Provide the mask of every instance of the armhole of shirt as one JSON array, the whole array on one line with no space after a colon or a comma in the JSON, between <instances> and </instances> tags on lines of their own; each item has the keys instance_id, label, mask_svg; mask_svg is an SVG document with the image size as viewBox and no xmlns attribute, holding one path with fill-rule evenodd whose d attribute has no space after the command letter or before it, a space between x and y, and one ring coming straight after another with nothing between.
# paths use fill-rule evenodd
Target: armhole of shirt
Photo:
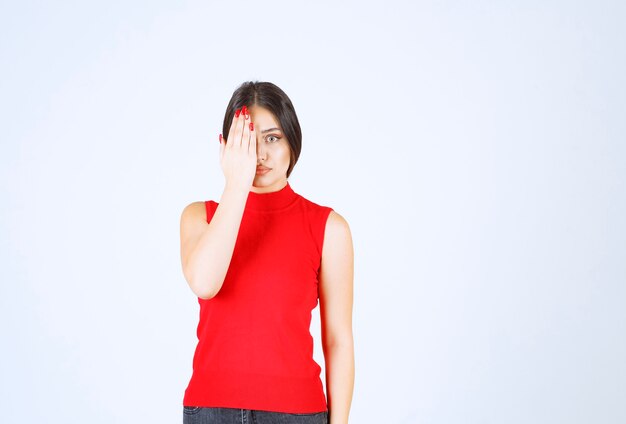
<instances>
[{"instance_id":1,"label":"armhole of shirt","mask_svg":"<svg viewBox=\"0 0 626 424\"><path fill-rule=\"evenodd\" d=\"M334 209L325 206L322 210L320 222L321 222L318 238L319 242L318 247L319 245L320 262L323 249L325 236L326 226L330 213Z\"/></svg>"},{"instance_id":2,"label":"armhole of shirt","mask_svg":"<svg viewBox=\"0 0 626 424\"><path fill-rule=\"evenodd\" d=\"M216 210L218 205L215 201L211 200L207 200L205 202L206 218L206 222L209 224Z\"/></svg>"}]
</instances>

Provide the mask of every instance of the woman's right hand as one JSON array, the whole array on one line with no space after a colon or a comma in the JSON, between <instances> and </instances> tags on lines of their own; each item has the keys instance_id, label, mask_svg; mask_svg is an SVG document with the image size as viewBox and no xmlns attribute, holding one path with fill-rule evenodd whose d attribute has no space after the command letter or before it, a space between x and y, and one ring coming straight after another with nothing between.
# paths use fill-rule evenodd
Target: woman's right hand
<instances>
[{"instance_id":1,"label":"woman's right hand","mask_svg":"<svg viewBox=\"0 0 626 424\"><path fill-rule=\"evenodd\" d=\"M240 112L239 108L233 117L227 140L222 137L220 143L220 164L226 180L226 186L241 189L249 192L256 174L257 158L256 147L256 132L254 128L250 130L251 124L249 112L244 104Z\"/></svg>"}]
</instances>

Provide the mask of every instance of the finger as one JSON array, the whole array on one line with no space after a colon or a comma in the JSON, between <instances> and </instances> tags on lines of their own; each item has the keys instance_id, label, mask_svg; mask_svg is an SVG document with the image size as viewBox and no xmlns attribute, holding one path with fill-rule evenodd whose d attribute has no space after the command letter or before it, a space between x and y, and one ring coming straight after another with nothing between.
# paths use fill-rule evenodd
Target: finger
<instances>
[{"instance_id":1,"label":"finger","mask_svg":"<svg viewBox=\"0 0 626 424\"><path fill-rule=\"evenodd\" d=\"M234 114L231 120L231 124L228 133L228 137L224 137L223 141L226 146L224 147L229 147L233 144L232 142L234 139L234 133L237 121L236 117ZM231 140L230 144L227 140L227 138Z\"/></svg>"},{"instance_id":2,"label":"finger","mask_svg":"<svg viewBox=\"0 0 626 424\"><path fill-rule=\"evenodd\" d=\"M223 138L221 132L219 135L220 146L219 151L219 157L222 158L224 149L225 142Z\"/></svg>"},{"instance_id":3,"label":"finger","mask_svg":"<svg viewBox=\"0 0 626 424\"><path fill-rule=\"evenodd\" d=\"M241 145L242 124L242 117L240 113L242 109L237 109L233 117L233 129L231 134L229 134L229 138L227 143L232 147L240 147Z\"/></svg>"},{"instance_id":4,"label":"finger","mask_svg":"<svg viewBox=\"0 0 626 424\"><path fill-rule=\"evenodd\" d=\"M254 126L254 123L250 120L249 124L250 132L250 141L249 152L253 153L256 157L257 142L256 129Z\"/></svg>"},{"instance_id":5,"label":"finger","mask_svg":"<svg viewBox=\"0 0 626 424\"><path fill-rule=\"evenodd\" d=\"M240 110L239 120L237 124L237 129L239 132L239 137L237 138L240 147L244 147L244 133L246 125L244 113L245 104Z\"/></svg>"},{"instance_id":6,"label":"finger","mask_svg":"<svg viewBox=\"0 0 626 424\"><path fill-rule=\"evenodd\" d=\"M246 153L249 149L250 141L250 131L249 126L250 120L250 116L246 106L244 105L242 109L242 113L240 116L244 117L243 122L242 144L242 148Z\"/></svg>"}]
</instances>

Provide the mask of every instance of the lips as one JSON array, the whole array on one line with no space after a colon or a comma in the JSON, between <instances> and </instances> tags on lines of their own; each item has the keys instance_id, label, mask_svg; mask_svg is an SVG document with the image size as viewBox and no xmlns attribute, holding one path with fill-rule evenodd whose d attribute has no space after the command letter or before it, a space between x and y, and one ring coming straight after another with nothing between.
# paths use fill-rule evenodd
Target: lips
<instances>
[{"instance_id":1,"label":"lips","mask_svg":"<svg viewBox=\"0 0 626 424\"><path fill-rule=\"evenodd\" d=\"M257 171L268 171L272 168L268 168L264 166L257 166Z\"/></svg>"}]
</instances>

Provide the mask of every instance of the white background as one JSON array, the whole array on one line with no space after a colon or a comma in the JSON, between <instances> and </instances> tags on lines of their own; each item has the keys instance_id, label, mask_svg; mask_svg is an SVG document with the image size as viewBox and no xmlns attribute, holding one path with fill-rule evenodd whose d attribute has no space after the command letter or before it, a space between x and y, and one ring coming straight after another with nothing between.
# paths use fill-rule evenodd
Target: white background
<instances>
[{"instance_id":1,"label":"white background","mask_svg":"<svg viewBox=\"0 0 626 424\"><path fill-rule=\"evenodd\" d=\"M303 151L289 182L297 193L319 204L331 206L349 221L355 245L354 318L356 374L351 423L626 423L626 46L626 7L619 1L519 1L249 2L68 2L5 1L0 7L0 206L1 255L0 272L0 421L4 423L182 423L182 396L191 374L199 304L182 276L179 248L179 215L189 202L220 198L224 181L217 154L225 109L233 90L245 80L272 81L293 100L303 131ZM319 340L319 308L314 309L312 331L316 341L315 359L323 366Z\"/></svg>"}]
</instances>

